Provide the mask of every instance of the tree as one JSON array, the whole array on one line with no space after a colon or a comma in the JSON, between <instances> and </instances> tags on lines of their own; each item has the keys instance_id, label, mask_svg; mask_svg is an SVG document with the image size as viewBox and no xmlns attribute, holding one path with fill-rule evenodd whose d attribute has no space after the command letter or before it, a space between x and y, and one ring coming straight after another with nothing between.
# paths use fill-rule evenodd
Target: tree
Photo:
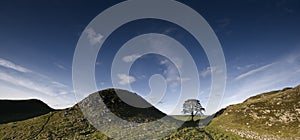
<instances>
[{"instance_id":1,"label":"tree","mask_svg":"<svg viewBox=\"0 0 300 140\"><path fill-rule=\"evenodd\" d=\"M203 115L203 111L205 111L205 110L200 103L200 101L196 99L189 99L185 101L183 105L183 111L181 111L185 114L191 114L192 118L192 121L194 121L194 116L197 115Z\"/></svg>"}]
</instances>

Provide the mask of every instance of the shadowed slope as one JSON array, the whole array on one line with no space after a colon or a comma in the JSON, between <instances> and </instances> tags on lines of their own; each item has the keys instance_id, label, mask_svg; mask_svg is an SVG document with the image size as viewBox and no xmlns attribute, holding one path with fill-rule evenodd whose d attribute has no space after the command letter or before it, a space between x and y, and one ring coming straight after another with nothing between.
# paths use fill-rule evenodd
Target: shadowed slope
<instances>
[{"instance_id":1,"label":"shadowed slope","mask_svg":"<svg viewBox=\"0 0 300 140\"><path fill-rule=\"evenodd\" d=\"M51 108L40 100L33 99L31 100L0 100L0 124L2 123L6 123L10 122L19 121L31 118L49 113L50 112L55 110Z\"/></svg>"}]
</instances>

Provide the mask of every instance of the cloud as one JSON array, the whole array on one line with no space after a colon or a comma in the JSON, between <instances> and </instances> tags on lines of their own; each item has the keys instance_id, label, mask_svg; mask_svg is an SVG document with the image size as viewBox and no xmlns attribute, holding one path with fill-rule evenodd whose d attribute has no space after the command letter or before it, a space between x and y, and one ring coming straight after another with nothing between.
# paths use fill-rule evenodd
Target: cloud
<instances>
[{"instance_id":1,"label":"cloud","mask_svg":"<svg viewBox=\"0 0 300 140\"><path fill-rule=\"evenodd\" d=\"M0 80L2 80L9 83L14 85L17 86L25 88L41 93L51 96L56 96L62 94L67 94L65 93L67 90L67 86L57 82L49 82L45 79L41 80L42 79L37 79L33 78L31 79L28 77L11 73L3 72L5 71L0 71Z\"/></svg>"},{"instance_id":2,"label":"cloud","mask_svg":"<svg viewBox=\"0 0 300 140\"><path fill-rule=\"evenodd\" d=\"M211 69L212 71L211 67L207 67L206 69L200 72L200 76L205 77L211 74Z\"/></svg>"},{"instance_id":3,"label":"cloud","mask_svg":"<svg viewBox=\"0 0 300 140\"><path fill-rule=\"evenodd\" d=\"M0 68L0 80L1 80L16 86L17 87L21 87L44 94L50 96L56 96L62 94L66 94L66 92L70 90L69 87L61 83L54 81L53 81L48 77L41 74L35 72L29 69L16 64L10 61L0 58L0 66L1 66L9 69L5 69L1 70Z\"/></svg>"},{"instance_id":4,"label":"cloud","mask_svg":"<svg viewBox=\"0 0 300 140\"><path fill-rule=\"evenodd\" d=\"M223 107L224 107L228 105L238 103L243 101L252 96L263 93L271 91L278 90L282 89L286 87L290 87L291 85L295 84L295 81L298 81L293 77L298 77L300 73L300 71L295 71L291 70L283 71L279 69L276 70L270 69L264 73L254 77L252 77L241 83L233 83L236 85L230 88L234 90L229 92L231 92L235 93L230 96L226 97L223 101ZM285 65L283 64L278 64L280 65L275 65L277 66L275 67Z\"/></svg>"},{"instance_id":5,"label":"cloud","mask_svg":"<svg viewBox=\"0 0 300 140\"><path fill-rule=\"evenodd\" d=\"M1 93L0 95L0 99L16 100L33 99L37 99L41 100L47 104L51 107L57 109L62 109L64 108L73 106L76 102L74 96L70 96L70 94L61 94L58 96L51 96L34 91L33 90L14 85L1 80L0 81L0 89Z\"/></svg>"},{"instance_id":6,"label":"cloud","mask_svg":"<svg viewBox=\"0 0 300 140\"><path fill-rule=\"evenodd\" d=\"M95 45L102 42L103 37L104 36L99 33L96 33L94 29L93 28L89 28L87 29L86 29L85 33L87 34L87 38L88 38L91 45Z\"/></svg>"},{"instance_id":7,"label":"cloud","mask_svg":"<svg viewBox=\"0 0 300 140\"><path fill-rule=\"evenodd\" d=\"M162 32L164 33L162 34L170 34L176 31L178 29L174 27L170 28L168 28Z\"/></svg>"},{"instance_id":8,"label":"cloud","mask_svg":"<svg viewBox=\"0 0 300 140\"><path fill-rule=\"evenodd\" d=\"M269 64L258 68L256 69L254 69L243 74L242 74L235 78L235 80L239 80L252 75L262 71L268 68L273 65L275 64L273 63Z\"/></svg>"},{"instance_id":9,"label":"cloud","mask_svg":"<svg viewBox=\"0 0 300 140\"><path fill-rule=\"evenodd\" d=\"M237 66L236 69L239 70L246 70L256 65L254 64L248 64L250 65L242 66Z\"/></svg>"},{"instance_id":10,"label":"cloud","mask_svg":"<svg viewBox=\"0 0 300 140\"><path fill-rule=\"evenodd\" d=\"M17 65L14 63L10 61L0 58L0 66L7 68L12 69L16 71L26 73L31 72L31 71L21 66Z\"/></svg>"},{"instance_id":11,"label":"cloud","mask_svg":"<svg viewBox=\"0 0 300 140\"><path fill-rule=\"evenodd\" d=\"M171 87L170 91L174 93L178 92L179 88L180 88L180 84L182 84L182 82L186 82L191 80L191 78L187 77L180 77L179 72L182 65L181 64L179 59L173 59L173 61L177 61L178 62L174 62L178 64L177 66L173 65L173 63L172 63L166 59L162 59L160 62L160 65L162 65L166 66L166 68L163 72L164 76L165 74L167 84Z\"/></svg>"},{"instance_id":12,"label":"cloud","mask_svg":"<svg viewBox=\"0 0 300 140\"><path fill-rule=\"evenodd\" d=\"M167 77L166 81L169 82L174 82L178 83L185 82L191 80L190 78L181 78L178 76L173 77L175 76L173 76L169 76L171 77Z\"/></svg>"},{"instance_id":13,"label":"cloud","mask_svg":"<svg viewBox=\"0 0 300 140\"><path fill-rule=\"evenodd\" d=\"M64 66L58 63L54 63L55 66L63 70L67 70L68 69Z\"/></svg>"},{"instance_id":14,"label":"cloud","mask_svg":"<svg viewBox=\"0 0 300 140\"><path fill-rule=\"evenodd\" d=\"M217 72L218 73L222 73L223 71L222 70L217 68L218 67L208 67L199 73L201 77L205 77L209 75L211 75L211 73Z\"/></svg>"},{"instance_id":15,"label":"cloud","mask_svg":"<svg viewBox=\"0 0 300 140\"><path fill-rule=\"evenodd\" d=\"M167 59L164 59L158 58L161 59L158 64L166 66L166 68L163 72L163 73L166 77L166 81L171 85L173 85L172 87L174 88L180 84L178 83L185 82L191 80L191 78L184 77L180 77L178 71L178 69L179 71L182 65L182 61L179 60L181 59L175 58L172 60L177 62L174 62L178 64L177 67Z\"/></svg>"},{"instance_id":16,"label":"cloud","mask_svg":"<svg viewBox=\"0 0 300 140\"><path fill-rule=\"evenodd\" d=\"M182 68L183 60L179 58L175 57L171 58L171 59L174 63L171 62L170 60L166 59L162 59L158 57L160 59L161 59L159 63L161 65L166 65L167 67L172 65L173 63L178 69L181 69Z\"/></svg>"},{"instance_id":17,"label":"cloud","mask_svg":"<svg viewBox=\"0 0 300 140\"><path fill-rule=\"evenodd\" d=\"M122 59L123 61L128 63L131 62L132 62L138 58L142 56L138 54L131 54L133 55L124 56Z\"/></svg>"},{"instance_id":18,"label":"cloud","mask_svg":"<svg viewBox=\"0 0 300 140\"><path fill-rule=\"evenodd\" d=\"M169 62L167 59L164 59L160 61L160 65L163 65Z\"/></svg>"},{"instance_id":19,"label":"cloud","mask_svg":"<svg viewBox=\"0 0 300 140\"><path fill-rule=\"evenodd\" d=\"M285 58L286 63L288 64L292 64L296 66L298 66L296 65L300 66L300 55L296 54L292 55L290 55L286 57ZM295 52L297 52L296 50Z\"/></svg>"},{"instance_id":20,"label":"cloud","mask_svg":"<svg viewBox=\"0 0 300 140\"><path fill-rule=\"evenodd\" d=\"M59 87L67 87L67 86L59 82L53 81L51 82L54 86Z\"/></svg>"},{"instance_id":21,"label":"cloud","mask_svg":"<svg viewBox=\"0 0 300 140\"><path fill-rule=\"evenodd\" d=\"M132 76L131 76L124 74L118 74L118 78L120 79L119 84L121 85L125 85L130 84L136 81L136 79Z\"/></svg>"},{"instance_id":22,"label":"cloud","mask_svg":"<svg viewBox=\"0 0 300 140\"><path fill-rule=\"evenodd\" d=\"M300 58L299 51L296 51L292 54L286 55L270 64L261 67L254 70L248 72L239 76L241 78L247 78L239 81L233 80L227 85L227 89L225 97L222 103L222 108L230 104L237 103L241 102L250 97L258 94L275 90L279 90L288 87L292 87L297 86L300 82L299 75L300 77L300 62ZM235 78L236 79L239 77Z\"/></svg>"},{"instance_id":23,"label":"cloud","mask_svg":"<svg viewBox=\"0 0 300 140\"><path fill-rule=\"evenodd\" d=\"M75 104L74 91L68 86L59 82L53 80L47 76L33 71L27 68L21 66L10 61L0 58L0 90L1 94L0 98L5 99L39 99L46 103L50 106L56 108L62 108L69 107Z\"/></svg>"}]
</instances>

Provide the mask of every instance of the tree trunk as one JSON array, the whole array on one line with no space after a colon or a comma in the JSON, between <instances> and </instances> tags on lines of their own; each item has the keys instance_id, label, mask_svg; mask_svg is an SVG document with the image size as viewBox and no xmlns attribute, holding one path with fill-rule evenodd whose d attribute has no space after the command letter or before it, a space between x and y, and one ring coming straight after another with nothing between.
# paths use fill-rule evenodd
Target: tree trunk
<instances>
[{"instance_id":1,"label":"tree trunk","mask_svg":"<svg viewBox=\"0 0 300 140\"><path fill-rule=\"evenodd\" d=\"M192 117L192 121L194 121L194 113L192 111L191 115Z\"/></svg>"}]
</instances>

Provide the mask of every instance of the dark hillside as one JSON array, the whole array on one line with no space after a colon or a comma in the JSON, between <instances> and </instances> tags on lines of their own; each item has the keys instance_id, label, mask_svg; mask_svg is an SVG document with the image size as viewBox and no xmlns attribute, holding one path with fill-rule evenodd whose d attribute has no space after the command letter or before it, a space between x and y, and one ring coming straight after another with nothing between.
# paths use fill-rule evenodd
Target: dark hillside
<instances>
[{"instance_id":1,"label":"dark hillside","mask_svg":"<svg viewBox=\"0 0 300 140\"><path fill-rule=\"evenodd\" d=\"M19 121L31 118L49 113L50 112L55 110L51 108L46 104L39 100L33 99L29 100L0 100L0 124L2 123L6 123L10 122Z\"/></svg>"}]
</instances>

